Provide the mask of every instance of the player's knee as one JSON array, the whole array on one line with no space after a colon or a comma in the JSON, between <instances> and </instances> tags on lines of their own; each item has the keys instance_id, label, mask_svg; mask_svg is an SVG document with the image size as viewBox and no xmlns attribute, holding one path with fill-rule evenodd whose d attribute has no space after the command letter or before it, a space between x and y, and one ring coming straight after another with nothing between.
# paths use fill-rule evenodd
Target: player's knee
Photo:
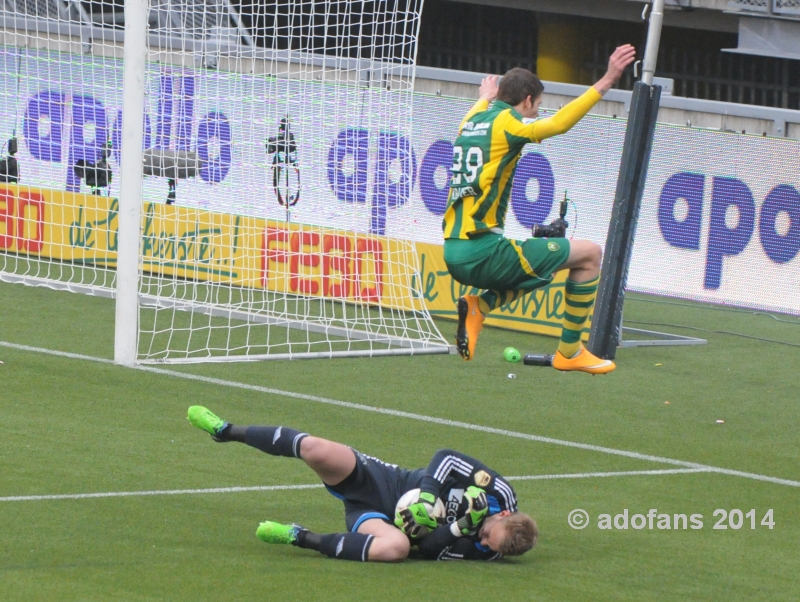
<instances>
[{"instance_id":1,"label":"player's knee","mask_svg":"<svg viewBox=\"0 0 800 602\"><path fill-rule=\"evenodd\" d=\"M602 260L602 248L596 243L586 240L575 241L574 246L577 255L573 261L572 268L577 268L591 272L599 272Z\"/></svg>"},{"instance_id":2,"label":"player's knee","mask_svg":"<svg viewBox=\"0 0 800 602\"><path fill-rule=\"evenodd\" d=\"M369 551L369 560L383 562L402 562L408 557L410 550L410 543L408 539L402 532L398 531L397 535L387 536L376 536L371 545Z\"/></svg>"},{"instance_id":3,"label":"player's knee","mask_svg":"<svg viewBox=\"0 0 800 602\"><path fill-rule=\"evenodd\" d=\"M592 242L588 245L587 252L587 262L591 268L595 268L599 270L602 260L602 248L597 244Z\"/></svg>"},{"instance_id":4,"label":"player's knee","mask_svg":"<svg viewBox=\"0 0 800 602\"><path fill-rule=\"evenodd\" d=\"M313 436L307 436L301 441L300 450L300 456L305 462L315 464L324 461L327 454L327 452L324 440Z\"/></svg>"}]
</instances>

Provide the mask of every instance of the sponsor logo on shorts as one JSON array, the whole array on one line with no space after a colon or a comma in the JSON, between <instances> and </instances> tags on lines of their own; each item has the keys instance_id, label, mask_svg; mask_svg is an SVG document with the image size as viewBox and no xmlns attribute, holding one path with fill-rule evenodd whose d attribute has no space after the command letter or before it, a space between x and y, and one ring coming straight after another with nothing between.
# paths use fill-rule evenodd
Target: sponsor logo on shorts
<instances>
[{"instance_id":1,"label":"sponsor logo on shorts","mask_svg":"<svg viewBox=\"0 0 800 602\"><path fill-rule=\"evenodd\" d=\"M486 471L482 470L477 472L474 476L474 480L477 486L484 487L488 486L491 481L491 477Z\"/></svg>"},{"instance_id":2,"label":"sponsor logo on shorts","mask_svg":"<svg viewBox=\"0 0 800 602\"><path fill-rule=\"evenodd\" d=\"M559 244L551 241L552 242L548 242L547 246L550 251L553 252L558 251L560 248Z\"/></svg>"}]
</instances>

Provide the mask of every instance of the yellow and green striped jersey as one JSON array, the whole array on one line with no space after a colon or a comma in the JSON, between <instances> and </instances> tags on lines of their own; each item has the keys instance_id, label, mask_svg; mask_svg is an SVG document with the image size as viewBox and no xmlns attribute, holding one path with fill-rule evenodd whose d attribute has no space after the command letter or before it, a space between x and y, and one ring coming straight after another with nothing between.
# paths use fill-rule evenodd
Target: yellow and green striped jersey
<instances>
[{"instance_id":1,"label":"yellow and green striped jersey","mask_svg":"<svg viewBox=\"0 0 800 602\"><path fill-rule=\"evenodd\" d=\"M566 132L586 114L601 98L600 93L593 87L549 118L525 124L521 115L511 106L497 99L490 105L486 100L479 100L466 115L459 128L459 134L455 142L449 198L443 221L444 238L467 239L472 235L487 231L502 231L516 167L523 147L530 142L539 142L549 137Z\"/></svg>"}]
</instances>

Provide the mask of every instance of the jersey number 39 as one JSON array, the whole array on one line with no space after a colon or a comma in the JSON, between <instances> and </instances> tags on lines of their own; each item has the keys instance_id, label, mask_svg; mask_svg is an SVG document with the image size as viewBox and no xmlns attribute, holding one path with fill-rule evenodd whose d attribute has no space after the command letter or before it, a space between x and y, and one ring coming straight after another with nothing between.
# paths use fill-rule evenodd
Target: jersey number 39
<instances>
[{"instance_id":1,"label":"jersey number 39","mask_svg":"<svg viewBox=\"0 0 800 602\"><path fill-rule=\"evenodd\" d=\"M452 185L458 185L462 184L462 175L465 184L471 183L475 181L479 170L483 165L484 160L483 155L483 150L479 147L470 147L464 154L464 148L455 145L454 149L452 173ZM466 173L462 173L462 168L466 169Z\"/></svg>"}]
</instances>

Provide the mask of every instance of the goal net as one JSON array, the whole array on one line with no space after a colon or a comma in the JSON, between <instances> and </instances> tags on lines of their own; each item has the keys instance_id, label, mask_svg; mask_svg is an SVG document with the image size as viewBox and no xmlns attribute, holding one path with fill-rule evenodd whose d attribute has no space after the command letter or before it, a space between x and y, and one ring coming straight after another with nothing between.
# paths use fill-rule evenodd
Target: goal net
<instances>
[{"instance_id":1,"label":"goal net","mask_svg":"<svg viewBox=\"0 0 800 602\"><path fill-rule=\"evenodd\" d=\"M139 8L146 21L139 38L132 27L137 1L65 2L58 0L0 0L2 15L0 136L5 142L0 177L0 279L118 297L117 335L132 341L136 362L168 362L436 353L450 350L424 306L412 233L418 208L410 202L417 166L410 142L413 82L420 0L359 1L152 0ZM133 311L122 311L124 294L133 289ZM126 232L134 232L136 245L125 244ZM130 61L131 52L140 50L143 61Z\"/></svg>"}]
</instances>

